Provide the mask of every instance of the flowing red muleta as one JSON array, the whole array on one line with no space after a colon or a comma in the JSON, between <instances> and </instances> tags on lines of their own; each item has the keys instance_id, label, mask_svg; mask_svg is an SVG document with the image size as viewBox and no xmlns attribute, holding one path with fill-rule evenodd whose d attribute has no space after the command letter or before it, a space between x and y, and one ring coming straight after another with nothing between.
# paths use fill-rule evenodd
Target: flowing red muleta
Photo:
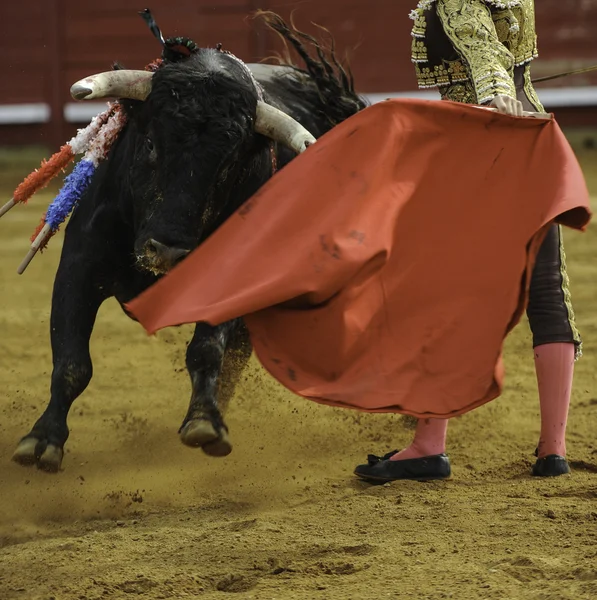
<instances>
[{"instance_id":1,"label":"flowing red muleta","mask_svg":"<svg viewBox=\"0 0 597 600\"><path fill-rule=\"evenodd\" d=\"M149 333L168 326L201 321L215 324L243 316L262 365L289 390L317 402L365 411L398 412L419 417L449 417L465 413L499 396L503 383L502 346L505 338L524 312L532 265L547 225L554 221L583 231L591 217L587 187L575 155L555 120L512 117L452 102L403 99L386 101L369 107L334 128L272 178L218 230L177 267L127 306Z\"/></svg>"}]
</instances>

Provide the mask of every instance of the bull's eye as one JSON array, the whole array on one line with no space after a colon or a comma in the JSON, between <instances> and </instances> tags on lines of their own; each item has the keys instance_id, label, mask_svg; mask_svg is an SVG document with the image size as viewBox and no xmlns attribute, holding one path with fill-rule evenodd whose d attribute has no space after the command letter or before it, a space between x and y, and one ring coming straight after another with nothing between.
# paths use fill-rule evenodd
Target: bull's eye
<instances>
[{"instance_id":1,"label":"bull's eye","mask_svg":"<svg viewBox=\"0 0 597 600\"><path fill-rule=\"evenodd\" d=\"M145 141L146 143L147 150L150 152L153 152L154 150L154 145L152 139L149 137L147 137Z\"/></svg>"}]
</instances>

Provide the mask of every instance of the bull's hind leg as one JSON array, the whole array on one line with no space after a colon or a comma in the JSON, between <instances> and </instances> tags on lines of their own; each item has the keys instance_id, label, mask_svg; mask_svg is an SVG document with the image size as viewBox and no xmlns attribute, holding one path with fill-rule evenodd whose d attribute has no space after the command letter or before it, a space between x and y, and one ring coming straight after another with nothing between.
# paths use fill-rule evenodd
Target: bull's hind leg
<instances>
[{"instance_id":1,"label":"bull's hind leg","mask_svg":"<svg viewBox=\"0 0 597 600\"><path fill-rule=\"evenodd\" d=\"M231 452L232 448L223 416L244 368L249 360L252 349L247 330L241 320L236 320L214 327L204 323L197 324L194 335L187 349L187 366L192 382L192 396L188 412L180 429L181 442L189 446L202 448L204 452L212 456L226 456Z\"/></svg>"},{"instance_id":2,"label":"bull's hind leg","mask_svg":"<svg viewBox=\"0 0 597 600\"><path fill-rule=\"evenodd\" d=\"M51 396L48 406L31 430L19 443L13 455L13 460L23 465L35 465L46 472L57 472L61 467L64 445L68 437L67 416L72 403L86 388L92 376L92 364L89 349L89 342L98 310L106 295L100 287L93 285L91 278L92 266L79 255L64 253L58 270L53 291L51 317L51 342L53 357L53 369L51 381Z\"/></svg>"}]
</instances>

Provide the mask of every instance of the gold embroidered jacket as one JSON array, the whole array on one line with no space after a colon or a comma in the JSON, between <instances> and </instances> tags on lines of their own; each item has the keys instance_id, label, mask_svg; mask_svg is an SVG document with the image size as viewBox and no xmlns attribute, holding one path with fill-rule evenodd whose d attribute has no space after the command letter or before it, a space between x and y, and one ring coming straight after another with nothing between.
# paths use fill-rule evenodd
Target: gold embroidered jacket
<instances>
[{"instance_id":1,"label":"gold embroidered jacket","mask_svg":"<svg viewBox=\"0 0 597 600\"><path fill-rule=\"evenodd\" d=\"M410 13L414 23L412 34L412 60L415 66L419 87L425 88L438 87L442 98L462 102L480 104L488 102L499 94L517 97L514 74L515 67L521 67L524 75L524 92L537 110L542 110L541 104L531 84L529 63L537 56L537 40L535 31L534 0L420 0L416 9Z\"/></svg>"}]
</instances>

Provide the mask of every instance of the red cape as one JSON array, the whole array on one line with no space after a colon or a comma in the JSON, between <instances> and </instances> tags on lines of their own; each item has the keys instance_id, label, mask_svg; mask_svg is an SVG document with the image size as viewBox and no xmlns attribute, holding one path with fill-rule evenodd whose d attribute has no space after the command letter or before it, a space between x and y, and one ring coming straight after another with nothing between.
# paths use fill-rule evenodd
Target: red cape
<instances>
[{"instance_id":1,"label":"red cape","mask_svg":"<svg viewBox=\"0 0 597 600\"><path fill-rule=\"evenodd\" d=\"M523 313L533 261L548 224L554 220L582 230L590 219L588 194L580 167L555 121L511 117L452 102L393 100L371 106L336 127L275 176L202 245L170 273L127 306L149 333L168 326L201 321L217 324L244 315L257 354L264 367L289 390L319 402L361 410L441 417L460 415L500 395L502 381L501 349L505 337Z\"/></svg>"}]
</instances>

